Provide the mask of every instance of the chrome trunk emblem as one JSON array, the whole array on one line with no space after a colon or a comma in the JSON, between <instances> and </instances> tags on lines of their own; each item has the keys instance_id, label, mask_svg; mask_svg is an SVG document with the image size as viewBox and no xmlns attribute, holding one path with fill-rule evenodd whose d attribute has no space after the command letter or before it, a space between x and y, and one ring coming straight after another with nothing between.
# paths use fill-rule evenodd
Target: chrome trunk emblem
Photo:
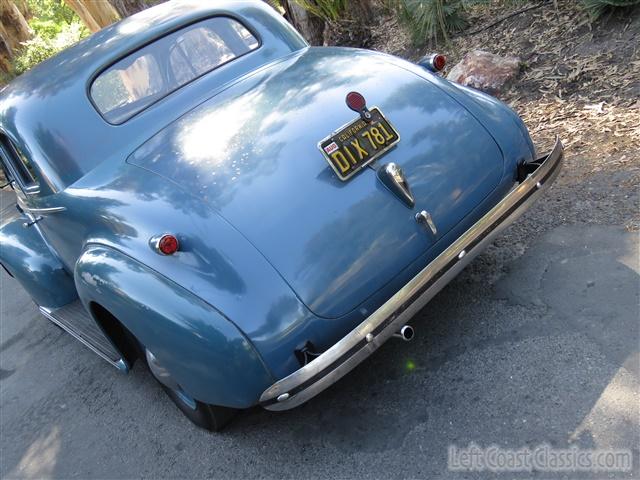
<instances>
[{"instance_id":1,"label":"chrome trunk emblem","mask_svg":"<svg viewBox=\"0 0 640 480\"><path fill-rule=\"evenodd\" d=\"M412 208L415 204L414 198L403 171L397 164L392 162L385 165L378 170L378 177L385 186L410 208Z\"/></svg>"}]
</instances>

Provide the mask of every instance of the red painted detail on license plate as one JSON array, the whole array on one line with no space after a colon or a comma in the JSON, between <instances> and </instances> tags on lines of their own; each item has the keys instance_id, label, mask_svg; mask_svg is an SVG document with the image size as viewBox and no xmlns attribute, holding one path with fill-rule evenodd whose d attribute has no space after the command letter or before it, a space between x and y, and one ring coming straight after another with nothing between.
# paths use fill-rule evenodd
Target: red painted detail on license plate
<instances>
[{"instance_id":1,"label":"red painted detail on license plate","mask_svg":"<svg viewBox=\"0 0 640 480\"><path fill-rule=\"evenodd\" d=\"M335 142L332 142L332 143L324 147L324 151L328 154L331 154L337 150L338 150L339 147L338 146Z\"/></svg>"}]
</instances>

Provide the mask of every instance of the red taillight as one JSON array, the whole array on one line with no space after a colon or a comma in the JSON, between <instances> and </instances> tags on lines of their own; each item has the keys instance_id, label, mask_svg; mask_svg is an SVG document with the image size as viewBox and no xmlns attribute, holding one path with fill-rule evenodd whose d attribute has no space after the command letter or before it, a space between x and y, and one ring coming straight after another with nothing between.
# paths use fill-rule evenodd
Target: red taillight
<instances>
[{"instance_id":1,"label":"red taillight","mask_svg":"<svg viewBox=\"0 0 640 480\"><path fill-rule=\"evenodd\" d=\"M170 234L166 234L161 236L157 243L157 248L159 252L165 255L171 255L177 252L179 248L179 243L176 237Z\"/></svg>"},{"instance_id":2,"label":"red taillight","mask_svg":"<svg viewBox=\"0 0 640 480\"><path fill-rule=\"evenodd\" d=\"M346 103L349 108L357 112L362 112L366 107L366 101L364 97L360 93L356 92L349 92L346 97Z\"/></svg>"},{"instance_id":3,"label":"red taillight","mask_svg":"<svg viewBox=\"0 0 640 480\"><path fill-rule=\"evenodd\" d=\"M431 54L425 56L418 61L418 66L419 65L432 72L439 72L443 70L445 66L447 60L445 55L439 54Z\"/></svg>"},{"instance_id":4,"label":"red taillight","mask_svg":"<svg viewBox=\"0 0 640 480\"><path fill-rule=\"evenodd\" d=\"M445 68L446 62L446 58L445 56L440 54L436 54L433 58L432 62L435 69L435 70L440 71Z\"/></svg>"}]
</instances>

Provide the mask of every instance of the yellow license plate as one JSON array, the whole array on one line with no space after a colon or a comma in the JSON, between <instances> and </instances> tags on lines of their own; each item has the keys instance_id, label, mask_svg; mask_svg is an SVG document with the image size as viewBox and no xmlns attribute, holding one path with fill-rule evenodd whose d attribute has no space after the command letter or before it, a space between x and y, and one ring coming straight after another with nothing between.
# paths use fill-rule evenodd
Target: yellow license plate
<instances>
[{"instance_id":1,"label":"yellow license plate","mask_svg":"<svg viewBox=\"0 0 640 480\"><path fill-rule=\"evenodd\" d=\"M370 110L371 116L370 121L366 121L361 118L355 120L323 140L318 145L321 151L331 167L342 181L346 181L367 165L383 155L401 139L393 126L387 120L379 109L374 107Z\"/></svg>"}]
</instances>

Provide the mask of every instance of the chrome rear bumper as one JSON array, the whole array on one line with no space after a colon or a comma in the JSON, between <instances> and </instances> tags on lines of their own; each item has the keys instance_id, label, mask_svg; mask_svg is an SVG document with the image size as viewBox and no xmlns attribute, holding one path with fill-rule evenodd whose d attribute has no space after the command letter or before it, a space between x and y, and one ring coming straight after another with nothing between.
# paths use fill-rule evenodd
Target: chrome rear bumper
<instances>
[{"instance_id":1,"label":"chrome rear bumper","mask_svg":"<svg viewBox=\"0 0 640 480\"><path fill-rule=\"evenodd\" d=\"M516 187L499 203L470 228L385 303L357 327L310 363L270 386L260 397L260 405L269 410L286 410L302 404L328 387L354 368L386 341L398 330L453 278L503 230L521 215L553 182L559 173L563 155L563 144L557 139L553 150L546 156L527 166L530 171L524 172L523 181Z\"/></svg>"}]
</instances>

